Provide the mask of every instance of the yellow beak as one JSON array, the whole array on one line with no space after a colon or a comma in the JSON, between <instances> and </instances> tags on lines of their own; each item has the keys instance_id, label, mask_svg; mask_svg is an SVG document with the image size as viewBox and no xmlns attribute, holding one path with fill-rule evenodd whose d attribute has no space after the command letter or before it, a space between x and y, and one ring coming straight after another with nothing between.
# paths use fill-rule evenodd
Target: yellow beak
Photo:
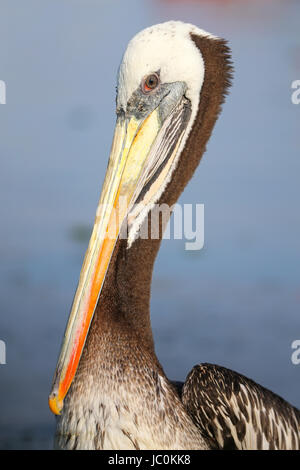
<instances>
[{"instance_id":1,"label":"yellow beak","mask_svg":"<svg viewBox=\"0 0 300 470\"><path fill-rule=\"evenodd\" d=\"M78 285L65 333L49 399L49 405L52 412L59 415L63 407L63 401L68 391L76 372L96 306L110 261L121 227L135 198L137 192L146 179L147 158L150 149L161 127L159 113L156 108L145 120L130 119L123 117L118 117L116 125L109 162L97 211L93 230L81 271Z\"/></svg>"}]
</instances>

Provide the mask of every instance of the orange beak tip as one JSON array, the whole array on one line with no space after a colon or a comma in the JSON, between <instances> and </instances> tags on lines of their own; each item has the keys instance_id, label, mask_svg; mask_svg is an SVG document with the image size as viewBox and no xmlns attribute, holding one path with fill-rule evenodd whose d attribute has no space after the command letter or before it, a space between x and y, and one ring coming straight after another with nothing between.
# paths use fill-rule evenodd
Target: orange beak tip
<instances>
[{"instance_id":1,"label":"orange beak tip","mask_svg":"<svg viewBox=\"0 0 300 470\"><path fill-rule=\"evenodd\" d=\"M63 407L63 400L59 399L57 395L55 394L51 394L49 397L49 406L51 411L56 415L60 415Z\"/></svg>"}]
</instances>

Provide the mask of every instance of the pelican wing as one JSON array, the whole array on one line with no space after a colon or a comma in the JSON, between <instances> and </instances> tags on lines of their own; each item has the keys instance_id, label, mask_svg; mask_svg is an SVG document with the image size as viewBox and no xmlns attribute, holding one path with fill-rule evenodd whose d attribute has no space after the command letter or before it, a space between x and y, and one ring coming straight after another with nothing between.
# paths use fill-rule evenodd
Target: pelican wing
<instances>
[{"instance_id":1,"label":"pelican wing","mask_svg":"<svg viewBox=\"0 0 300 470\"><path fill-rule=\"evenodd\" d=\"M202 364L194 367L188 376L181 391L181 395L183 403L197 425L208 440L212 448L223 449L255 450L262 449L300 449L300 411L275 394L242 375L220 366L208 364Z\"/></svg>"}]
</instances>

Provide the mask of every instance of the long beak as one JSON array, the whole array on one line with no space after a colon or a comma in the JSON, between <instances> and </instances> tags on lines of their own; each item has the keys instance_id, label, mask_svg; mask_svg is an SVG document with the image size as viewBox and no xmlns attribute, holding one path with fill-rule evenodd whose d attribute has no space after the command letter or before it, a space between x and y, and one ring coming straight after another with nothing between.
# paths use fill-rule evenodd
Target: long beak
<instances>
[{"instance_id":1,"label":"long beak","mask_svg":"<svg viewBox=\"0 0 300 470\"><path fill-rule=\"evenodd\" d=\"M87 336L88 332L109 264L122 224L127 215L129 208L138 189L142 185L147 165L147 155L161 127L159 113L156 108L144 121L133 118L118 117L108 167L97 211L93 230L82 268L68 323L66 329L49 399L49 406L53 413L60 414L63 407L63 401L75 375Z\"/></svg>"}]
</instances>

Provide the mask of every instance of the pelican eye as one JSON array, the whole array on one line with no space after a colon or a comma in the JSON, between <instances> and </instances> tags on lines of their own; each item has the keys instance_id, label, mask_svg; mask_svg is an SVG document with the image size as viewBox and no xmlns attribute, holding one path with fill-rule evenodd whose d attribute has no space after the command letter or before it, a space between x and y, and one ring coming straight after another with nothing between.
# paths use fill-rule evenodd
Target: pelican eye
<instances>
[{"instance_id":1,"label":"pelican eye","mask_svg":"<svg viewBox=\"0 0 300 470\"><path fill-rule=\"evenodd\" d=\"M148 93L150 92L158 86L159 82L159 76L156 74L150 74L144 79L142 88L144 93Z\"/></svg>"}]
</instances>

